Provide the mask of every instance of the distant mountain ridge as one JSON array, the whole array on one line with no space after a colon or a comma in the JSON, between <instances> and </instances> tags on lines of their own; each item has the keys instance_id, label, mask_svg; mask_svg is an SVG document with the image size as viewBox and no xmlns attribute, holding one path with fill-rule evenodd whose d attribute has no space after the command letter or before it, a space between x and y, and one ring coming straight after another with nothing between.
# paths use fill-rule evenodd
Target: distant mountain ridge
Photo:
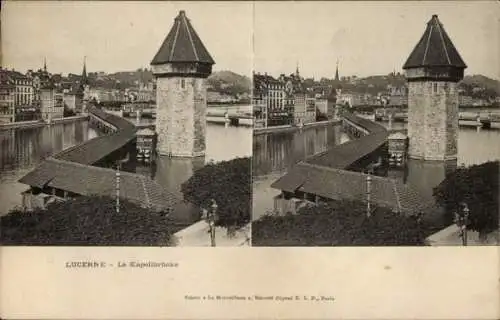
<instances>
[{"instance_id":1,"label":"distant mountain ridge","mask_svg":"<svg viewBox=\"0 0 500 320\"><path fill-rule=\"evenodd\" d=\"M251 92L252 82L250 78L246 76L238 74L234 72L225 70L226 71L217 71L212 73L208 78L208 82L211 91L215 91L227 94L233 95Z\"/></svg>"},{"instance_id":2,"label":"distant mountain ridge","mask_svg":"<svg viewBox=\"0 0 500 320\"><path fill-rule=\"evenodd\" d=\"M349 91L375 94L387 90L388 85L398 87L406 85L406 80L403 74L390 74L388 75L375 75L362 78L352 77L348 77L340 82L344 90ZM208 78L207 83L210 91L214 91L234 96L239 94L251 92L252 80L247 76L226 70L213 72ZM459 85L464 90L464 94L476 97L495 97L500 96L500 81L481 75L466 75ZM120 88L135 87L141 82L144 84L155 79L150 69L139 69L134 71L121 71L101 76L102 80L94 80L96 85L100 85L107 86L118 83ZM322 78L321 80L305 79L304 83L307 87L332 85L338 83L331 79ZM89 78L97 79L98 73L89 73Z\"/></svg>"},{"instance_id":3,"label":"distant mountain ridge","mask_svg":"<svg viewBox=\"0 0 500 320\"><path fill-rule=\"evenodd\" d=\"M251 89L251 80L248 76L241 75L231 71L226 70L222 71L215 71L208 77L207 81L209 86L209 90L234 95L244 93L250 93ZM138 83L146 83L155 79L150 69L138 69L134 71L121 71L105 75L100 77L106 79L104 80L97 80L99 77L99 73L89 73L89 78L93 78L95 83L98 85L105 82L119 82L121 87L134 87L138 85Z\"/></svg>"}]
</instances>

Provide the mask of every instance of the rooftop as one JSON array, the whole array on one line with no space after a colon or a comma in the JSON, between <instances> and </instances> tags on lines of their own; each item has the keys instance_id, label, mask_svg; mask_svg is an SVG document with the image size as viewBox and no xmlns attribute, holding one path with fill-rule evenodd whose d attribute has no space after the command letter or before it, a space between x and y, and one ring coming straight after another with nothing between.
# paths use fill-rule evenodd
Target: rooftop
<instances>
[{"instance_id":1,"label":"rooftop","mask_svg":"<svg viewBox=\"0 0 500 320\"><path fill-rule=\"evenodd\" d=\"M302 191L320 196L324 198L336 200L346 199L358 201L365 201L367 188L367 174L315 165L310 163L300 162L285 175L273 183L270 187L288 192ZM425 209L432 206L433 202L423 197L417 192L401 182L391 179L375 176L370 176L371 180L371 201L379 206L388 208L396 212L408 214L416 214Z\"/></svg>"},{"instance_id":2,"label":"rooftop","mask_svg":"<svg viewBox=\"0 0 500 320\"><path fill-rule=\"evenodd\" d=\"M85 165L78 163L50 158L48 158L35 169L19 180L22 183L41 188L46 187L56 188L86 196L90 196L95 194L113 196L116 194L116 171L112 169L103 168ZM178 198L173 194L167 191L156 182L142 175L130 173L122 171L120 174L120 191L121 197L135 203L161 211L165 211L169 212L182 207L188 210L189 204Z\"/></svg>"},{"instance_id":3,"label":"rooftop","mask_svg":"<svg viewBox=\"0 0 500 320\"><path fill-rule=\"evenodd\" d=\"M53 156L56 159L63 160L83 164L90 165L100 160L115 150L119 149L130 141L135 138L135 126L128 121L122 118L105 112L94 107L92 107L91 112L95 115L113 125L118 129L115 133L105 136L100 136L87 141L83 143L64 150Z\"/></svg>"},{"instance_id":4,"label":"rooftop","mask_svg":"<svg viewBox=\"0 0 500 320\"><path fill-rule=\"evenodd\" d=\"M405 69L424 67L450 66L463 69L467 67L445 30L437 15L433 15L431 19L427 24L426 30L413 50L403 67Z\"/></svg>"},{"instance_id":5,"label":"rooftop","mask_svg":"<svg viewBox=\"0 0 500 320\"><path fill-rule=\"evenodd\" d=\"M151 64L154 65L162 64L172 62L197 62L209 64L213 64L215 63L188 19L184 10L181 10L175 19L174 24L152 61Z\"/></svg>"}]
</instances>

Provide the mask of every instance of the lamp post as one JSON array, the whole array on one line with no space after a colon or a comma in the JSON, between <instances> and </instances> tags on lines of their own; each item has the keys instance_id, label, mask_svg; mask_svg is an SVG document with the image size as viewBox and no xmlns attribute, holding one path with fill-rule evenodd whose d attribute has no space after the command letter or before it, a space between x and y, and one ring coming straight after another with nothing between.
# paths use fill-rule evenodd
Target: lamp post
<instances>
[{"instance_id":1,"label":"lamp post","mask_svg":"<svg viewBox=\"0 0 500 320\"><path fill-rule=\"evenodd\" d=\"M372 179L370 174L368 173L366 180L367 186L367 217L370 217L371 215L371 183Z\"/></svg>"},{"instance_id":2,"label":"lamp post","mask_svg":"<svg viewBox=\"0 0 500 320\"><path fill-rule=\"evenodd\" d=\"M467 204L465 203L460 203L459 208L455 214L455 222L460 229L460 236L462 239L462 244L467 247L467 227L469 215L470 211Z\"/></svg>"},{"instance_id":3,"label":"lamp post","mask_svg":"<svg viewBox=\"0 0 500 320\"><path fill-rule=\"evenodd\" d=\"M116 213L119 214L120 208L120 163L117 164L116 179Z\"/></svg>"},{"instance_id":4,"label":"lamp post","mask_svg":"<svg viewBox=\"0 0 500 320\"><path fill-rule=\"evenodd\" d=\"M215 232L215 226L217 207L218 207L215 200L213 198L212 200L211 209L209 212L208 220L210 229L211 245L213 247L217 246L216 245Z\"/></svg>"}]
</instances>

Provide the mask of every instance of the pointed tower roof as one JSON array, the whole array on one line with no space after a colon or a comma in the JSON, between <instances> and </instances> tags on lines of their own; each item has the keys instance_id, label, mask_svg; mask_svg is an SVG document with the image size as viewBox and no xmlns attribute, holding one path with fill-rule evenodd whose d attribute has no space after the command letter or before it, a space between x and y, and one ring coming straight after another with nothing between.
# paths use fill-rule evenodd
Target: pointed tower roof
<instances>
[{"instance_id":1,"label":"pointed tower roof","mask_svg":"<svg viewBox=\"0 0 500 320\"><path fill-rule=\"evenodd\" d=\"M88 84L88 81L86 69L86 57L85 55L83 63L82 78L81 84L83 85L84 84Z\"/></svg>"},{"instance_id":2,"label":"pointed tower roof","mask_svg":"<svg viewBox=\"0 0 500 320\"><path fill-rule=\"evenodd\" d=\"M189 19L185 16L185 11L181 10L175 19L174 24L152 61L150 65L155 65L173 62L197 62L209 64L213 64L215 63L196 32L192 26Z\"/></svg>"},{"instance_id":3,"label":"pointed tower roof","mask_svg":"<svg viewBox=\"0 0 500 320\"><path fill-rule=\"evenodd\" d=\"M433 15L431 19L427 24L426 30L420 40L415 47L404 65L403 69L438 66L441 67L453 67L465 69L467 67L445 30L443 26L439 20L437 15Z\"/></svg>"},{"instance_id":4,"label":"pointed tower roof","mask_svg":"<svg viewBox=\"0 0 500 320\"><path fill-rule=\"evenodd\" d=\"M335 80L338 81L339 81L339 77L338 66L339 62L338 64L338 58L336 64Z\"/></svg>"}]
</instances>

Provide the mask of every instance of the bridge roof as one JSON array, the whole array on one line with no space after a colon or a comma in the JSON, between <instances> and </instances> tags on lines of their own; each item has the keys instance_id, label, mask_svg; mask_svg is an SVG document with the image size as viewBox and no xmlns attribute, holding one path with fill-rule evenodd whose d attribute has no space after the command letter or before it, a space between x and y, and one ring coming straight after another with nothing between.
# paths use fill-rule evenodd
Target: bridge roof
<instances>
[{"instance_id":1,"label":"bridge roof","mask_svg":"<svg viewBox=\"0 0 500 320\"><path fill-rule=\"evenodd\" d=\"M463 69L467 67L445 30L443 26L439 20L437 15L433 15L431 19L427 24L426 30L408 58L403 67L405 69L422 67L445 66L450 66Z\"/></svg>"},{"instance_id":2,"label":"bridge roof","mask_svg":"<svg viewBox=\"0 0 500 320\"><path fill-rule=\"evenodd\" d=\"M367 174L356 172L325 167L302 162L294 167L286 174L273 183L270 187L289 192L301 191L317 195L326 198L336 200L340 200L344 199L349 200L362 201L366 200ZM401 182L391 179L375 176L371 176L371 198L374 204L383 207L389 208L397 212L402 212L408 214L415 214L432 206L434 202L430 199L426 199L417 192Z\"/></svg>"},{"instance_id":3,"label":"bridge roof","mask_svg":"<svg viewBox=\"0 0 500 320\"><path fill-rule=\"evenodd\" d=\"M76 162L77 163L90 165L98 161L114 151L119 149L130 141L135 138L135 126L128 121L122 118L105 112L94 107L88 110L94 115L111 124L116 127L118 131L110 135L100 136L86 141L80 144L64 150L54 155L54 158L61 160Z\"/></svg>"},{"instance_id":4,"label":"bridge roof","mask_svg":"<svg viewBox=\"0 0 500 320\"><path fill-rule=\"evenodd\" d=\"M155 65L173 62L197 62L209 64L214 64L215 62L204 45L185 14L185 10L181 10L175 19L174 24L152 61L150 65Z\"/></svg>"},{"instance_id":5,"label":"bridge roof","mask_svg":"<svg viewBox=\"0 0 500 320\"><path fill-rule=\"evenodd\" d=\"M37 188L50 187L68 191L77 194L85 196L97 195L104 196L115 196L116 192L116 171L111 169L90 166L68 161L64 161L52 158L48 158L32 171L18 181ZM120 193L121 197L135 203L160 211L173 212L176 210L192 210L193 206L168 191L156 182L143 175L135 174L121 171L120 174Z\"/></svg>"},{"instance_id":6,"label":"bridge roof","mask_svg":"<svg viewBox=\"0 0 500 320\"><path fill-rule=\"evenodd\" d=\"M358 160L374 151L385 143L389 133L383 126L372 121L350 114L344 114L343 117L347 120L352 122L357 125L366 129L371 133L360 138L352 140L336 146L325 152L313 156L307 159L306 162L311 164L324 166L339 169L345 169Z\"/></svg>"},{"instance_id":7,"label":"bridge roof","mask_svg":"<svg viewBox=\"0 0 500 320\"><path fill-rule=\"evenodd\" d=\"M345 169L366 155L374 151L385 143L388 135L387 131L378 133L367 135L358 139L349 141L339 145L327 151L311 157L306 160L307 163L339 169Z\"/></svg>"},{"instance_id":8,"label":"bridge roof","mask_svg":"<svg viewBox=\"0 0 500 320\"><path fill-rule=\"evenodd\" d=\"M59 152L53 157L56 159L75 162L77 163L91 165L102 159L114 151L119 149L122 147L134 138L134 133L122 131L110 135L97 137Z\"/></svg>"}]
</instances>

